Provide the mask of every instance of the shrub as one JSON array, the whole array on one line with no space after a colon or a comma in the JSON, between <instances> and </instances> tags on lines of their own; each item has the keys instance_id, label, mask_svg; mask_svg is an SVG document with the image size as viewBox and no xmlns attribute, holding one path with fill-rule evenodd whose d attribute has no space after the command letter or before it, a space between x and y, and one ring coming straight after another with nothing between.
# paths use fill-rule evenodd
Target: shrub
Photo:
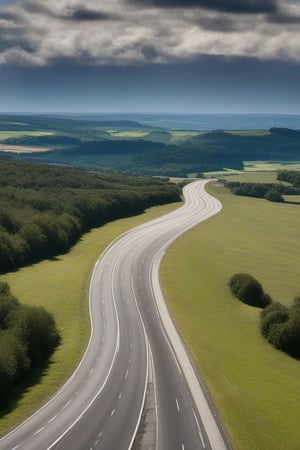
<instances>
[{"instance_id":1,"label":"shrub","mask_svg":"<svg viewBox=\"0 0 300 450\"><path fill-rule=\"evenodd\" d=\"M231 277L229 284L232 292L235 296L245 303L249 305L263 308L271 302L271 299L269 295L264 293L263 289L260 283L255 279L251 275L243 273L237 273Z\"/></svg>"},{"instance_id":2,"label":"shrub","mask_svg":"<svg viewBox=\"0 0 300 450\"><path fill-rule=\"evenodd\" d=\"M261 331L263 336L273 345L277 348L296 358L300 358L300 302L299 298L296 298L292 306L288 308L278 302L274 302L264 309L261 314Z\"/></svg>"},{"instance_id":3,"label":"shrub","mask_svg":"<svg viewBox=\"0 0 300 450\"><path fill-rule=\"evenodd\" d=\"M269 334L272 335L276 332L277 334L277 326L276 331L273 325L285 322L289 319L288 308L281 304L277 302L273 302L273 303L266 307L261 314L261 329L262 335L267 337L269 341Z\"/></svg>"}]
</instances>

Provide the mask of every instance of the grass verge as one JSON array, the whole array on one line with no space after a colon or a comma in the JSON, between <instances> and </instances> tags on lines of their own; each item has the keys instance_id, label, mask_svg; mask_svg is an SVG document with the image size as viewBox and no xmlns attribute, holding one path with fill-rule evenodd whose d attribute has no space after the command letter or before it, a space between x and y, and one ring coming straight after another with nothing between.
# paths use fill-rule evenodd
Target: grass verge
<instances>
[{"instance_id":1,"label":"grass verge","mask_svg":"<svg viewBox=\"0 0 300 450\"><path fill-rule=\"evenodd\" d=\"M171 246L163 261L161 272L162 284L170 309L185 340L213 397L216 406L236 450L280 450L285 449L298 450L300 439L299 417L300 405L300 362L275 349L259 334L259 309L250 307L233 298L227 284L230 277L237 272L247 272L259 280L273 299L289 305L295 296L300 296L299 271L300 242L299 237L300 209L298 205L277 204L257 199L234 196L226 189L217 184L210 184L209 190L223 202L223 211L184 235Z\"/></svg>"},{"instance_id":2,"label":"grass verge","mask_svg":"<svg viewBox=\"0 0 300 450\"><path fill-rule=\"evenodd\" d=\"M102 227L95 229L83 236L79 243L72 248L69 253L22 269L16 272L3 275L0 280L8 282L14 295L23 303L41 305L54 314L62 339L62 344L54 354L45 373L41 378L39 383L27 389L19 399L14 410L0 417L0 434L4 433L21 422L49 398L68 378L78 364L84 352L89 338L90 326L88 304L88 291L90 278L94 264L102 251L118 236L133 227L169 212L179 206L179 203L151 208L141 215L112 222Z\"/></svg>"}]
</instances>

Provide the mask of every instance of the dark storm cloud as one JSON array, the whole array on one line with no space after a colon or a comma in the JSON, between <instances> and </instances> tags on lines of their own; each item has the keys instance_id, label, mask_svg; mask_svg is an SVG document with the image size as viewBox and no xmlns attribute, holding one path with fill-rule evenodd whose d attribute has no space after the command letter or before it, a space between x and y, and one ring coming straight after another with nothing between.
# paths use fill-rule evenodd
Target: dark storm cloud
<instances>
[{"instance_id":1,"label":"dark storm cloud","mask_svg":"<svg viewBox=\"0 0 300 450\"><path fill-rule=\"evenodd\" d=\"M114 14L108 14L101 11L87 8L83 6L66 8L65 11L56 12L48 6L40 3L42 2L35 0L27 0L24 4L24 9L29 12L33 14L42 14L56 19L80 21L97 21L116 20L118 17Z\"/></svg>"},{"instance_id":2,"label":"dark storm cloud","mask_svg":"<svg viewBox=\"0 0 300 450\"><path fill-rule=\"evenodd\" d=\"M29 41L23 39L21 33L18 36L17 34L11 35L8 33L6 28L0 25L0 52L9 50L17 48L27 53L32 53L36 50L35 49L34 45Z\"/></svg>"},{"instance_id":3,"label":"dark storm cloud","mask_svg":"<svg viewBox=\"0 0 300 450\"><path fill-rule=\"evenodd\" d=\"M300 24L300 16L298 15L291 15L283 12L279 12L278 10L278 12L269 16L268 16L267 20L271 23L280 24L284 25L285 24Z\"/></svg>"},{"instance_id":4,"label":"dark storm cloud","mask_svg":"<svg viewBox=\"0 0 300 450\"><path fill-rule=\"evenodd\" d=\"M209 17L201 18L201 17L196 20L195 19L195 23L199 25L203 30L214 31L228 33L236 30L239 28L239 24L237 22L230 18L222 15L222 16Z\"/></svg>"},{"instance_id":5,"label":"dark storm cloud","mask_svg":"<svg viewBox=\"0 0 300 450\"><path fill-rule=\"evenodd\" d=\"M277 11L277 0L127 0L130 2L139 5L142 3L147 6L151 6L165 8L203 8L223 12L227 12L241 14L273 13Z\"/></svg>"},{"instance_id":6,"label":"dark storm cloud","mask_svg":"<svg viewBox=\"0 0 300 450\"><path fill-rule=\"evenodd\" d=\"M22 6L23 10L24 10L30 13L37 14L43 14L48 15L52 17L56 17L51 8L46 5L43 5L41 2L33 0L28 0L23 2Z\"/></svg>"},{"instance_id":7,"label":"dark storm cloud","mask_svg":"<svg viewBox=\"0 0 300 450\"><path fill-rule=\"evenodd\" d=\"M89 9L85 8L79 8L71 11L70 16L69 14L69 19L77 21L100 21L115 20L118 18L116 15L108 14L102 12Z\"/></svg>"},{"instance_id":8,"label":"dark storm cloud","mask_svg":"<svg viewBox=\"0 0 300 450\"><path fill-rule=\"evenodd\" d=\"M300 8L299 3L287 3L283 0L78 0L19 0L7 6L0 8L0 65L9 64L36 66L48 66L61 59L73 60L82 65L133 65L143 63L172 63L176 61L185 62L195 60L205 55L212 55L222 57L252 57L265 60L277 59L300 62L300 30L299 26Z\"/></svg>"},{"instance_id":9,"label":"dark storm cloud","mask_svg":"<svg viewBox=\"0 0 300 450\"><path fill-rule=\"evenodd\" d=\"M143 55L147 61L152 61L159 57L159 53L155 47L152 45L149 44L142 46L141 51Z\"/></svg>"}]
</instances>

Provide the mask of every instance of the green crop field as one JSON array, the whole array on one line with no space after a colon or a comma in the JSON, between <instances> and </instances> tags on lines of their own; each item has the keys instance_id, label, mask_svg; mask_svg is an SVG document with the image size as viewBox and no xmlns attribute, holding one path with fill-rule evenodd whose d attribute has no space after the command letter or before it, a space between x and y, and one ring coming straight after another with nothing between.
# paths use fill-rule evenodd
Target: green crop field
<instances>
[{"instance_id":1,"label":"green crop field","mask_svg":"<svg viewBox=\"0 0 300 450\"><path fill-rule=\"evenodd\" d=\"M300 410L300 362L273 348L260 334L259 309L245 305L232 296L228 286L228 280L235 272L247 272L262 282L263 287L274 299L289 305L300 292L299 268L300 246L299 234L300 218L300 205L277 204L257 199L234 196L225 188L217 184L211 184L208 189L223 202L223 211L184 235L170 247L163 261L161 276L165 294L178 327L186 342L212 395L217 409L230 436L234 449L239 450L298 450L300 439L299 414Z\"/></svg>"},{"instance_id":2,"label":"green crop field","mask_svg":"<svg viewBox=\"0 0 300 450\"><path fill-rule=\"evenodd\" d=\"M98 257L111 241L127 230L142 223L169 212L180 205L179 203L151 208L145 214L112 222L85 235L78 244L73 247L69 253L60 256L50 261L44 261L38 264L24 268L16 272L2 275L0 280L8 282L14 295L23 303L41 305L54 314L62 337L62 344L54 354L45 375L41 378L40 383L29 388L17 402L16 408L8 414L2 416L0 420L0 434L4 433L24 419L51 396L66 380L71 374L81 358L88 342L90 327L88 305L88 288L92 269Z\"/></svg>"}]
</instances>

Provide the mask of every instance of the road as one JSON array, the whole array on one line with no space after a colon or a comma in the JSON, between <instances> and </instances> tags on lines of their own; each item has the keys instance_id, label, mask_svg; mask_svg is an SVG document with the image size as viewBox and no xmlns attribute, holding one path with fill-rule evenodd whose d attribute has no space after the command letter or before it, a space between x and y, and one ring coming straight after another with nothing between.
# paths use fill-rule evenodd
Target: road
<instances>
[{"instance_id":1,"label":"road","mask_svg":"<svg viewBox=\"0 0 300 450\"><path fill-rule=\"evenodd\" d=\"M96 263L90 286L90 312L92 332L88 347L78 368L69 380L47 404L12 432L0 440L0 450L40 450L61 449L84 450L88 449L123 450L132 448L142 415L150 376L154 385L156 424L154 445L159 450L180 450L207 449L222 450L228 448L222 432L207 401L186 351L167 312L159 285L158 275L160 260L167 246L185 231L220 211L221 203L207 194L204 188L206 181L197 181L186 186L184 190L185 204L174 212L136 228L113 242Z\"/></svg>"}]
</instances>

